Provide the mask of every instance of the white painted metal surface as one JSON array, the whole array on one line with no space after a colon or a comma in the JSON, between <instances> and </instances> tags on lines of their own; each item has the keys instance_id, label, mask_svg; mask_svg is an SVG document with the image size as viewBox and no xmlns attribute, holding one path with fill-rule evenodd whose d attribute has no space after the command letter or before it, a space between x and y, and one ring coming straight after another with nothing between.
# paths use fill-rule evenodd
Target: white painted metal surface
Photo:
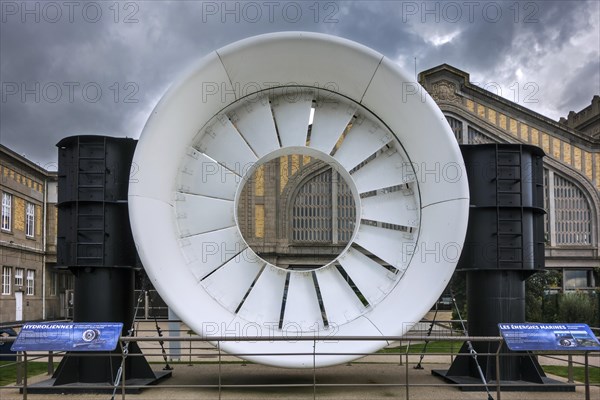
<instances>
[{"instance_id":1,"label":"white painted metal surface","mask_svg":"<svg viewBox=\"0 0 600 400\"><path fill-rule=\"evenodd\" d=\"M323 152L329 154L353 118L356 111L355 107L345 105L332 99L325 98L316 102L317 106L315 110L314 119L312 126L310 142L310 146Z\"/></svg>"},{"instance_id":2,"label":"white painted metal surface","mask_svg":"<svg viewBox=\"0 0 600 400\"><path fill-rule=\"evenodd\" d=\"M340 326L360 316L364 311L364 306L335 266L331 265L315 272L319 282L319 286L325 289L321 293L325 305L327 310L327 316L330 324Z\"/></svg>"},{"instance_id":3,"label":"white painted metal surface","mask_svg":"<svg viewBox=\"0 0 600 400\"><path fill-rule=\"evenodd\" d=\"M176 199L177 219L180 229L180 233L182 237L186 237L223 229L235 226L234 213L234 202L231 200L226 200L204 196L189 194L178 193Z\"/></svg>"},{"instance_id":4,"label":"white painted metal surface","mask_svg":"<svg viewBox=\"0 0 600 400\"><path fill-rule=\"evenodd\" d=\"M244 301L244 297L265 266L264 262L251 253L250 249L245 249L238 257L231 260L204 280L204 287L208 293L224 307L232 313L235 313L240 305Z\"/></svg>"},{"instance_id":5,"label":"white painted metal surface","mask_svg":"<svg viewBox=\"0 0 600 400\"><path fill-rule=\"evenodd\" d=\"M297 146L305 146L307 138L310 116L312 105L312 99L303 94L304 89L294 89L294 94L290 97L282 95L273 98L272 103L273 116L276 122L282 147Z\"/></svg>"},{"instance_id":6,"label":"white painted metal surface","mask_svg":"<svg viewBox=\"0 0 600 400\"><path fill-rule=\"evenodd\" d=\"M357 243L373 254L400 271L404 271L410 260L414 251L416 232L407 232L362 224L359 229L356 239Z\"/></svg>"},{"instance_id":7,"label":"white painted metal surface","mask_svg":"<svg viewBox=\"0 0 600 400\"><path fill-rule=\"evenodd\" d=\"M414 197L414 192L410 187L406 189L372 196L362 199L362 215L363 219L385 222L401 226L410 227L417 227L419 222L419 212L417 203Z\"/></svg>"},{"instance_id":8,"label":"white painted metal surface","mask_svg":"<svg viewBox=\"0 0 600 400\"><path fill-rule=\"evenodd\" d=\"M239 175L243 175L244 171L256 162L258 158L252 151L249 146L230 121L226 116L220 114L210 126L203 130L198 140L194 142L194 147L202 153L209 156L223 166Z\"/></svg>"},{"instance_id":9,"label":"white painted metal surface","mask_svg":"<svg viewBox=\"0 0 600 400\"><path fill-rule=\"evenodd\" d=\"M240 177L233 172L227 169L207 156L192 148L188 148L186 154L182 157L183 161L177 178L179 183L176 190L180 193L185 193L208 196L216 198L234 200Z\"/></svg>"},{"instance_id":10,"label":"white painted metal surface","mask_svg":"<svg viewBox=\"0 0 600 400\"><path fill-rule=\"evenodd\" d=\"M287 304L285 308L282 323L282 328L289 326L298 326L302 332L323 332L325 328L323 320L320 311L317 294L313 283L312 272L306 272L296 271L290 274L289 285L287 295Z\"/></svg>"},{"instance_id":11,"label":"white painted metal surface","mask_svg":"<svg viewBox=\"0 0 600 400\"><path fill-rule=\"evenodd\" d=\"M387 130L382 128L376 121L370 121L365 123L364 118L360 118L356 122L337 151L334 156L338 162L348 170L352 169L360 163L372 155L384 145L392 141L393 137L391 133Z\"/></svg>"},{"instance_id":12,"label":"white painted metal surface","mask_svg":"<svg viewBox=\"0 0 600 400\"><path fill-rule=\"evenodd\" d=\"M340 258L340 263L354 283L368 302L369 306L375 306L389 291L390 287L394 282L384 268L376 262L358 251L354 250L350 250L344 256Z\"/></svg>"},{"instance_id":13,"label":"white painted metal surface","mask_svg":"<svg viewBox=\"0 0 600 400\"><path fill-rule=\"evenodd\" d=\"M360 194L371 191L395 186L415 181L415 176L411 164L407 158L402 156L394 147L389 149L383 149L381 153L373 160L357 171L352 176Z\"/></svg>"},{"instance_id":14,"label":"white painted metal surface","mask_svg":"<svg viewBox=\"0 0 600 400\"><path fill-rule=\"evenodd\" d=\"M129 193L130 220L139 254L154 286L177 315L199 334L208 335L371 335L401 335L432 306L451 277L462 247L467 224L468 190L464 166L456 141L441 112L426 93L406 94L424 90L385 57L361 45L335 37L312 33L292 32L259 36L240 41L208 55L164 96L150 117L138 144L134 160L137 171ZM357 209L356 230L345 250L333 261L312 272L285 270L261 260L248 248L237 225L235 213L241 189L258 165L280 156L298 153L321 159L337 169L352 191ZM267 352L275 355L246 357L256 362L285 367L313 367L313 342L222 342L223 350L238 353ZM335 354L315 357L316 366L338 364L359 357L341 353L375 351L386 342L341 342L326 340L317 342L316 350ZM289 352L307 353L294 356L276 356ZM315 113L312 127L309 122L312 107Z\"/></svg>"},{"instance_id":15,"label":"white painted metal surface","mask_svg":"<svg viewBox=\"0 0 600 400\"><path fill-rule=\"evenodd\" d=\"M236 226L189 236L184 236L184 234L179 233L179 245L186 264L187 269L193 274L196 279L201 280L219 268L242 252L247 246L243 241Z\"/></svg>"},{"instance_id":16,"label":"white painted metal surface","mask_svg":"<svg viewBox=\"0 0 600 400\"><path fill-rule=\"evenodd\" d=\"M272 116L272 112L268 97L264 96L246 106L238 109L230 115L230 118L240 133L243 133L244 138L259 157L264 156L271 152L280 148L275 125Z\"/></svg>"},{"instance_id":17,"label":"white painted metal surface","mask_svg":"<svg viewBox=\"0 0 600 400\"><path fill-rule=\"evenodd\" d=\"M245 322L250 321L258 323L262 329L268 329L268 325L273 326L279 326L279 321L282 301L287 273L282 270L268 264L259 277L239 311L238 316Z\"/></svg>"}]
</instances>

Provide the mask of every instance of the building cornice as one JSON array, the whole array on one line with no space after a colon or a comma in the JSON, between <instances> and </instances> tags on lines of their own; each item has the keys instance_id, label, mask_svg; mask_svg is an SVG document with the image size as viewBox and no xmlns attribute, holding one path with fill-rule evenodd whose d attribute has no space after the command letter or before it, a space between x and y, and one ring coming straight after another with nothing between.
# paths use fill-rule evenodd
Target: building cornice
<instances>
[{"instance_id":1,"label":"building cornice","mask_svg":"<svg viewBox=\"0 0 600 400\"><path fill-rule=\"evenodd\" d=\"M57 180L58 175L56 171L49 171L47 170L11 149L1 144L0 145L0 154L4 155L8 161L9 160L14 166L17 162L21 168L25 168L30 170L30 172L39 174L50 180Z\"/></svg>"},{"instance_id":2,"label":"building cornice","mask_svg":"<svg viewBox=\"0 0 600 400\"><path fill-rule=\"evenodd\" d=\"M496 106L500 105L499 109L509 110L514 114L532 119L538 124L542 124L551 128L552 133L562 136L568 140L575 139L588 148L597 150L600 149L600 139L596 139L527 108L471 83L469 73L447 64L443 64L424 71L418 75L419 82L435 99L435 93L431 93L433 84L445 77L451 77L453 81L458 82L460 90L463 94Z\"/></svg>"}]
</instances>

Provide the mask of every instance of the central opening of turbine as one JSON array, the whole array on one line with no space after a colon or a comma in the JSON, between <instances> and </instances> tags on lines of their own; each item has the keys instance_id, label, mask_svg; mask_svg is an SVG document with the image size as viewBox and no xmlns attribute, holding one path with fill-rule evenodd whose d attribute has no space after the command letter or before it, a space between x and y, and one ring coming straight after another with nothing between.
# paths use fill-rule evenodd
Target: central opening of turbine
<instances>
[{"instance_id":1,"label":"central opening of turbine","mask_svg":"<svg viewBox=\"0 0 600 400\"><path fill-rule=\"evenodd\" d=\"M281 155L258 164L243 185L239 194L237 210L237 221L244 240L257 255L269 263L285 269L302 270L315 270L333 261L347 248L353 237L357 223L357 208L354 195L345 172L340 172L340 168L324 160L324 154L319 158L314 150L310 154L294 153Z\"/></svg>"}]
</instances>

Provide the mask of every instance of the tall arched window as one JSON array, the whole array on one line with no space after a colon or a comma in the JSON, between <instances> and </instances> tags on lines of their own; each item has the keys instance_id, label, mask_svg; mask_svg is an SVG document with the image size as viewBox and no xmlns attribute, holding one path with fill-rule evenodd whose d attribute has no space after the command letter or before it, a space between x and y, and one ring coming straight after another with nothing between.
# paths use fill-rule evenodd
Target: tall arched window
<instances>
[{"instance_id":1,"label":"tall arched window","mask_svg":"<svg viewBox=\"0 0 600 400\"><path fill-rule=\"evenodd\" d=\"M551 245L572 245L587 246L592 244L592 211L587 198L582 190L568 178L554 171L544 168L544 206L547 212L544 222L547 239Z\"/></svg>"},{"instance_id":2,"label":"tall arched window","mask_svg":"<svg viewBox=\"0 0 600 400\"><path fill-rule=\"evenodd\" d=\"M590 206L583 192L574 184L562 176L554 173L554 204L555 218L556 240L556 245L590 245L592 241L592 226L591 221L592 215Z\"/></svg>"},{"instance_id":3,"label":"tall arched window","mask_svg":"<svg viewBox=\"0 0 600 400\"><path fill-rule=\"evenodd\" d=\"M550 207L550 183L549 178L550 174L548 169L544 167L543 172L544 194L544 209L546 210L546 214L544 216L544 224L545 240L547 244L549 241L549 236L551 231L549 213L551 212Z\"/></svg>"},{"instance_id":4,"label":"tall arched window","mask_svg":"<svg viewBox=\"0 0 600 400\"><path fill-rule=\"evenodd\" d=\"M318 173L305 181L297 191L295 196L292 200L292 242L309 242L330 243L334 244L348 242L353 232L355 220L355 207L354 200L348 186L341 178L338 173L329 168L326 170Z\"/></svg>"}]
</instances>

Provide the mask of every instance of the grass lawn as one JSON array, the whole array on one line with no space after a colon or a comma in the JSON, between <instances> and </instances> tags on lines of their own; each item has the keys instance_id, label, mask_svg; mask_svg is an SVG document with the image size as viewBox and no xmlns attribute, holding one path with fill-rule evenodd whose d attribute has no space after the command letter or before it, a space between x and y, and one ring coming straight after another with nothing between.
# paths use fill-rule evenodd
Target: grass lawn
<instances>
[{"instance_id":1,"label":"grass lawn","mask_svg":"<svg viewBox=\"0 0 600 400\"><path fill-rule=\"evenodd\" d=\"M0 386L4 386L14 384L16 381L16 370L17 366L14 362L4 361L0 361ZM28 362L27 366L28 370L28 377L34 376L47 373L47 369L48 365L46 362Z\"/></svg>"},{"instance_id":2,"label":"grass lawn","mask_svg":"<svg viewBox=\"0 0 600 400\"><path fill-rule=\"evenodd\" d=\"M430 342L427 346L426 353L445 353L443 354L457 353L460 349L462 345L462 342L440 341ZM402 346L390 347L379 350L378 353L406 353L408 345L404 345ZM422 354L425 348L425 343L421 342L419 343L411 344L409 348L409 354Z\"/></svg>"},{"instance_id":3,"label":"grass lawn","mask_svg":"<svg viewBox=\"0 0 600 400\"><path fill-rule=\"evenodd\" d=\"M568 366L553 366L543 366L543 370L547 373L553 374L561 377L568 378ZM580 382L585 382L585 368L582 366L573 366L573 380ZM600 384L600 368L594 367L589 367L589 380L591 384Z\"/></svg>"}]
</instances>

